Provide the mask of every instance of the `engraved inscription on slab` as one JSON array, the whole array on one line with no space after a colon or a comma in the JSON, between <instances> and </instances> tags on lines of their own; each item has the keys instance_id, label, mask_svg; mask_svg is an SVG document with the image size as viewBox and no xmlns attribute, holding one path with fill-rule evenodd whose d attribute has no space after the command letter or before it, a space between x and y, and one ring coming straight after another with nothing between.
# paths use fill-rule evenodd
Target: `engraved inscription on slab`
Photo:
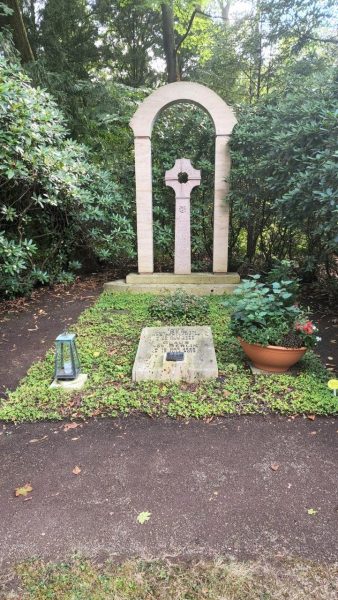
<instances>
[{"instance_id":1,"label":"engraved inscription on slab","mask_svg":"<svg viewBox=\"0 0 338 600\"><path fill-rule=\"evenodd\" d=\"M133 381L153 380L164 381L177 381L181 380L191 382L211 378L217 378L218 370L211 329L207 326L187 326L185 327L147 327L142 330L141 336L134 364L132 376ZM179 360L172 359L174 355L179 356Z\"/></svg>"}]
</instances>

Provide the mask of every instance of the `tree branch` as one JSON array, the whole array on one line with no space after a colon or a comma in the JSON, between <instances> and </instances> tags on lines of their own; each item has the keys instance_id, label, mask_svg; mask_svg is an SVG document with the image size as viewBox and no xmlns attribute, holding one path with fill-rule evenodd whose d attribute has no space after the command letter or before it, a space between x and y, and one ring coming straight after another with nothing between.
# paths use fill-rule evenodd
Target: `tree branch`
<instances>
[{"instance_id":1,"label":"tree branch","mask_svg":"<svg viewBox=\"0 0 338 600\"><path fill-rule=\"evenodd\" d=\"M185 34L182 36L181 37L177 45L176 46L175 51L177 52L180 47L183 43L187 37L190 31L193 24L195 18L198 12L199 14L200 10L196 8L193 12L190 18Z\"/></svg>"},{"instance_id":2,"label":"tree branch","mask_svg":"<svg viewBox=\"0 0 338 600\"><path fill-rule=\"evenodd\" d=\"M308 39L322 43L329 43L338 44L338 38L318 38L309 34L308 33L305 37Z\"/></svg>"}]
</instances>

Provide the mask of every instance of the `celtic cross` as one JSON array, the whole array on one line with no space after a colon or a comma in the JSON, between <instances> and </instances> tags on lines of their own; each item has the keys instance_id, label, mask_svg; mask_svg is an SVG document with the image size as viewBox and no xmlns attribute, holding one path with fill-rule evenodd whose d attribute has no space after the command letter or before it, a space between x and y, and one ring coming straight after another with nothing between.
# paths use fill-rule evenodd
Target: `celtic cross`
<instances>
[{"instance_id":1,"label":"celtic cross","mask_svg":"<svg viewBox=\"0 0 338 600\"><path fill-rule=\"evenodd\" d=\"M193 188L200 185L201 177L200 170L195 170L189 159L181 158L176 160L173 168L165 172L165 184L174 189L176 201L175 208L175 251L174 274L191 274L191 242L190 209L190 195Z\"/></svg>"}]
</instances>

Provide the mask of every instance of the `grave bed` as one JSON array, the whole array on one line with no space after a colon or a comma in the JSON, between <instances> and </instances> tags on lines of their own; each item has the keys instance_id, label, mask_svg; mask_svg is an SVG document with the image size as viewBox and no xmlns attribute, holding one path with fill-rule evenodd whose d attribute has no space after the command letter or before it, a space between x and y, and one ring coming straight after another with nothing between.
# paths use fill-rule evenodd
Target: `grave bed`
<instances>
[{"instance_id":1,"label":"grave bed","mask_svg":"<svg viewBox=\"0 0 338 600\"><path fill-rule=\"evenodd\" d=\"M299 364L296 374L273 375L268 377L252 374L237 340L231 333L229 327L230 317L229 312L222 304L222 297L210 297L209 313L197 322L158 321L150 316L148 308L154 297L144 294L137 295L104 293L92 307L83 312L73 330L78 334L78 344L83 372L88 373L88 382L81 391L66 391L49 387L53 377L54 352L52 348L43 360L33 365L16 390L0 403L0 419L7 421L31 421L43 419L84 418L92 416L114 416L140 413L152 416L168 416L174 418L201 418L208 419L218 416L275 412L286 414L333 414L337 409L336 400L327 387L328 374L317 356L312 352L308 352ZM132 370L141 332L144 327L187 325L211 326L219 373L219 377L196 383L176 382L132 382Z\"/></svg>"}]
</instances>

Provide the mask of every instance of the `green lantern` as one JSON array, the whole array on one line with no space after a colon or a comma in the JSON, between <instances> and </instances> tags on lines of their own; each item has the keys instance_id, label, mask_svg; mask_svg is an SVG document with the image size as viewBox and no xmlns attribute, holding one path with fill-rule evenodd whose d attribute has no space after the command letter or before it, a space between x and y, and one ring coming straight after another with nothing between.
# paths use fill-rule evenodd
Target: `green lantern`
<instances>
[{"instance_id":1,"label":"green lantern","mask_svg":"<svg viewBox=\"0 0 338 600\"><path fill-rule=\"evenodd\" d=\"M76 334L64 332L58 336L55 341L56 345L55 362L55 381L64 380L73 380L77 378L80 373L80 363L75 340Z\"/></svg>"}]
</instances>

